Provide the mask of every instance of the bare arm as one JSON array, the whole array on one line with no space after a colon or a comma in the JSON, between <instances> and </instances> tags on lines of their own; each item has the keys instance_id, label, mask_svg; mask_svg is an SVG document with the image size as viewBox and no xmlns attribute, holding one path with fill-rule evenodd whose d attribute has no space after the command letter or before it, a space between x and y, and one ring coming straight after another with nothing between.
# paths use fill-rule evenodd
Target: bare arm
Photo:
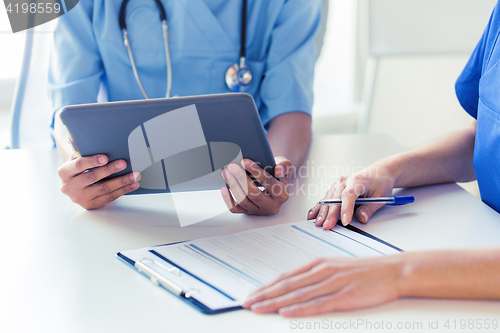
<instances>
[{"instance_id":1,"label":"bare arm","mask_svg":"<svg viewBox=\"0 0 500 333\"><path fill-rule=\"evenodd\" d=\"M406 253L402 259L404 268L399 285L399 296L444 298L479 299L500 299L500 248L486 248L482 249L453 250L416 253Z\"/></svg>"},{"instance_id":2,"label":"bare arm","mask_svg":"<svg viewBox=\"0 0 500 333\"><path fill-rule=\"evenodd\" d=\"M258 313L267 313L278 312L287 317L314 315L336 311L344 311L377 306L404 297L446 298L465 299L500 299L500 248L486 248L474 250L458 250L406 253L391 256L374 258L338 258L320 259L282 276L252 293L244 304L245 308L249 308Z\"/></svg>"},{"instance_id":3,"label":"bare arm","mask_svg":"<svg viewBox=\"0 0 500 333\"><path fill-rule=\"evenodd\" d=\"M396 178L395 187L410 187L442 183L457 182L465 182L475 180L475 174L473 166L473 159L476 128L476 120L472 125L405 153L394 156L382 161L387 165Z\"/></svg>"},{"instance_id":4,"label":"bare arm","mask_svg":"<svg viewBox=\"0 0 500 333\"><path fill-rule=\"evenodd\" d=\"M311 124L311 117L305 113L299 112L293 112L278 116L271 121L270 124L267 136L275 157L281 156L286 158L291 162L292 166L297 167L301 166L307 156L310 147L312 135Z\"/></svg>"}]
</instances>

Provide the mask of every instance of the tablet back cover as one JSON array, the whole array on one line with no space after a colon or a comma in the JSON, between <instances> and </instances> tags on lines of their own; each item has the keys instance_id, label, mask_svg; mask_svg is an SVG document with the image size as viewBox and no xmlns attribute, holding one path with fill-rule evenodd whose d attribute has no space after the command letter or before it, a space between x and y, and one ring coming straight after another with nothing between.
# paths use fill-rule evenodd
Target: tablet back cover
<instances>
[{"instance_id":1,"label":"tablet back cover","mask_svg":"<svg viewBox=\"0 0 500 333\"><path fill-rule=\"evenodd\" d=\"M124 159L127 163L127 169L111 176L115 177L135 171L141 172L141 187L132 194L161 193L218 189L225 185L220 169L232 162L240 163L241 158L247 158L256 162L268 171L274 170L275 162L253 99L250 95L239 93L166 99L161 99L67 106L62 109L60 116L68 131L75 149L83 156L102 154L108 155L109 161Z\"/></svg>"}]
</instances>

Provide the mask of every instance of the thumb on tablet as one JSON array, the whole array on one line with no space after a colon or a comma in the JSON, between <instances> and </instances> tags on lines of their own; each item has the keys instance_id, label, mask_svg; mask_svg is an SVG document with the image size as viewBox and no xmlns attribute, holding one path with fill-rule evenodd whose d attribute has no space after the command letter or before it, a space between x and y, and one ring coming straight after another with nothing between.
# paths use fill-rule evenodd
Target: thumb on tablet
<instances>
[{"instance_id":1,"label":"thumb on tablet","mask_svg":"<svg viewBox=\"0 0 500 333\"><path fill-rule=\"evenodd\" d=\"M290 178L290 174L292 170L292 165L291 161L286 158L282 156L279 156L275 158L276 167L275 168L275 176L279 178L284 178L288 180Z\"/></svg>"}]
</instances>

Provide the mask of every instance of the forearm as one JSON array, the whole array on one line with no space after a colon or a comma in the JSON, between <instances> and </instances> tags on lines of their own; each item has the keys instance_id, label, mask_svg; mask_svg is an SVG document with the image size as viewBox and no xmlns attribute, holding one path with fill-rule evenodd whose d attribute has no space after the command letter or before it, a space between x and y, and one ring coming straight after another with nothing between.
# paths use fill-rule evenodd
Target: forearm
<instances>
[{"instance_id":1,"label":"forearm","mask_svg":"<svg viewBox=\"0 0 500 333\"><path fill-rule=\"evenodd\" d=\"M500 248L485 248L487 249L463 250L455 250L413 253L406 253L401 255L401 261L403 265L403 271L399 286L401 297L451 298L470 299L500 299Z\"/></svg>"},{"instance_id":2,"label":"forearm","mask_svg":"<svg viewBox=\"0 0 500 333\"><path fill-rule=\"evenodd\" d=\"M311 124L311 117L305 113L297 112L293 112L282 115L275 118L271 121L267 135L271 148L275 157L280 156L286 157L291 162L293 166L297 168L302 165L307 156L310 147L312 135Z\"/></svg>"},{"instance_id":3,"label":"forearm","mask_svg":"<svg viewBox=\"0 0 500 333\"><path fill-rule=\"evenodd\" d=\"M395 179L395 187L410 187L453 182L463 182L475 180L475 175L473 165L473 159L476 128L475 123L466 128L404 153L387 158L375 164L382 165L390 170Z\"/></svg>"}]
</instances>

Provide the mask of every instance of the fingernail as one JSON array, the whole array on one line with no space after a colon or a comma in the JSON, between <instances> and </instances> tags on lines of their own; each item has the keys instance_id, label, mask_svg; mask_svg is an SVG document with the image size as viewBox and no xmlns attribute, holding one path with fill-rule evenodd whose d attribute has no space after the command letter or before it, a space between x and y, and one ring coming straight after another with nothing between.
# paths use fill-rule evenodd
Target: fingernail
<instances>
[{"instance_id":1,"label":"fingernail","mask_svg":"<svg viewBox=\"0 0 500 333\"><path fill-rule=\"evenodd\" d=\"M257 310L261 310L265 308L265 306L261 303L257 303L255 304L254 304L249 308L253 311Z\"/></svg>"},{"instance_id":2,"label":"fingernail","mask_svg":"<svg viewBox=\"0 0 500 333\"><path fill-rule=\"evenodd\" d=\"M346 213L342 215L342 219L341 220L343 225L346 226L349 222L348 218L349 219L348 213L347 215Z\"/></svg>"},{"instance_id":3,"label":"fingernail","mask_svg":"<svg viewBox=\"0 0 500 333\"><path fill-rule=\"evenodd\" d=\"M133 172L130 176L130 180L136 182L140 179L141 175L139 172Z\"/></svg>"},{"instance_id":4,"label":"fingernail","mask_svg":"<svg viewBox=\"0 0 500 333\"><path fill-rule=\"evenodd\" d=\"M308 216L312 215L313 211L312 213L312 209L308 212Z\"/></svg>"},{"instance_id":5,"label":"fingernail","mask_svg":"<svg viewBox=\"0 0 500 333\"><path fill-rule=\"evenodd\" d=\"M232 176L232 174L226 169L224 169L223 172L223 176L225 179L226 180L230 179Z\"/></svg>"},{"instance_id":6,"label":"fingernail","mask_svg":"<svg viewBox=\"0 0 500 333\"><path fill-rule=\"evenodd\" d=\"M106 157L104 156L99 156L98 158L98 162L101 164L105 164L106 162Z\"/></svg>"},{"instance_id":7,"label":"fingernail","mask_svg":"<svg viewBox=\"0 0 500 333\"><path fill-rule=\"evenodd\" d=\"M125 168L126 165L124 161L117 161L115 164L115 168L117 169L121 169Z\"/></svg>"},{"instance_id":8,"label":"fingernail","mask_svg":"<svg viewBox=\"0 0 500 333\"><path fill-rule=\"evenodd\" d=\"M244 159L244 160L241 161L241 165L245 168L249 167L250 165L250 161Z\"/></svg>"},{"instance_id":9,"label":"fingernail","mask_svg":"<svg viewBox=\"0 0 500 333\"><path fill-rule=\"evenodd\" d=\"M285 316L291 314L292 311L286 308L283 308L278 310L279 315L281 315Z\"/></svg>"},{"instance_id":10,"label":"fingernail","mask_svg":"<svg viewBox=\"0 0 500 333\"><path fill-rule=\"evenodd\" d=\"M330 219L327 218L324 223L323 225L323 229L330 229Z\"/></svg>"},{"instance_id":11,"label":"fingernail","mask_svg":"<svg viewBox=\"0 0 500 333\"><path fill-rule=\"evenodd\" d=\"M229 166L228 164L228 169L232 174L236 174L241 170L238 166L234 164L230 164Z\"/></svg>"},{"instance_id":12,"label":"fingernail","mask_svg":"<svg viewBox=\"0 0 500 333\"><path fill-rule=\"evenodd\" d=\"M279 165L277 169L277 173L279 174L279 177L283 177L285 174L285 168L281 165Z\"/></svg>"},{"instance_id":13,"label":"fingernail","mask_svg":"<svg viewBox=\"0 0 500 333\"><path fill-rule=\"evenodd\" d=\"M361 209L360 212L361 217L363 218L365 222L368 220L368 215L365 210Z\"/></svg>"},{"instance_id":14,"label":"fingernail","mask_svg":"<svg viewBox=\"0 0 500 333\"><path fill-rule=\"evenodd\" d=\"M140 184L136 182L132 184L131 187L134 191L136 189L139 188Z\"/></svg>"},{"instance_id":15,"label":"fingernail","mask_svg":"<svg viewBox=\"0 0 500 333\"><path fill-rule=\"evenodd\" d=\"M319 224L320 223L324 220L324 217L322 216L318 216L316 220Z\"/></svg>"}]
</instances>

